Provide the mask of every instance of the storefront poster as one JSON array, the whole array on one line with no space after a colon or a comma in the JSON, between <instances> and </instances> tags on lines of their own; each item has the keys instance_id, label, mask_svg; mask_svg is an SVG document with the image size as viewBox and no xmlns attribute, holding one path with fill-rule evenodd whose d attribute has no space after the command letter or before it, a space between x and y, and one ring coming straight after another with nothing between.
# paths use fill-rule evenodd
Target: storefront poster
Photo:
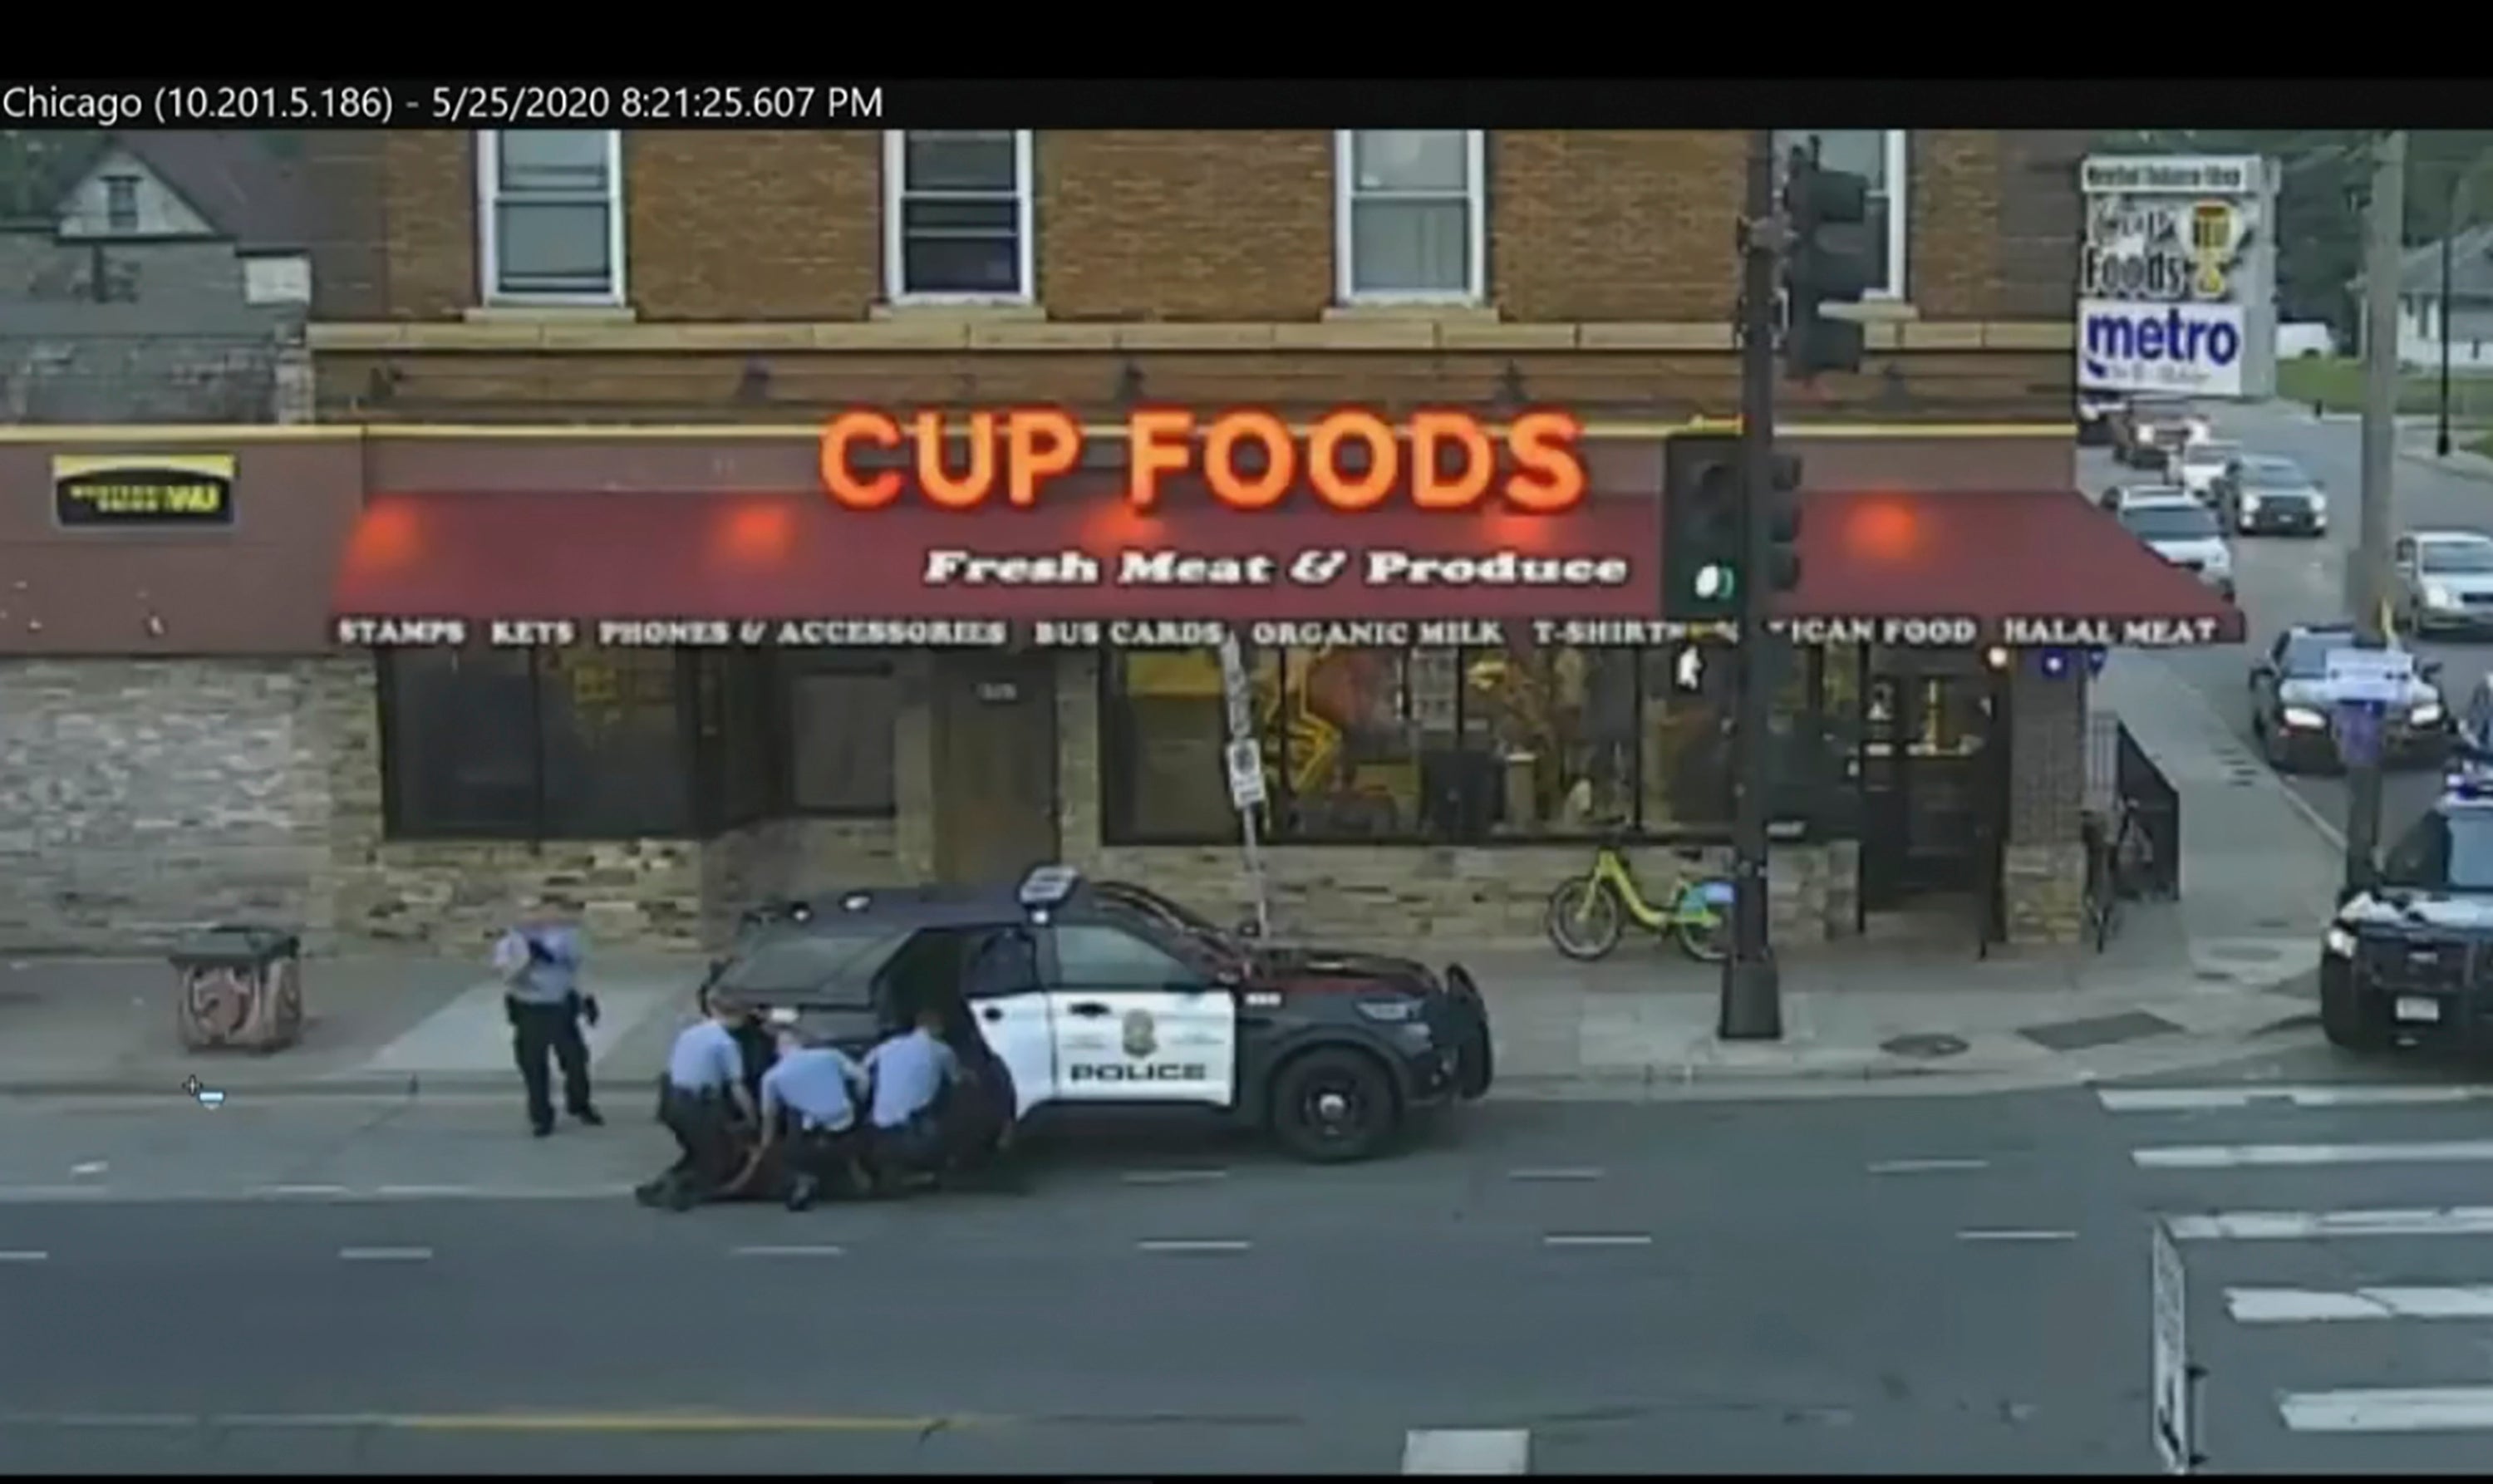
<instances>
[{"instance_id":1,"label":"storefront poster","mask_svg":"<svg viewBox=\"0 0 2493 1484\"><path fill-rule=\"evenodd\" d=\"M2270 396L2274 380L2274 242L2276 178L2272 163L2258 157L2104 157L2089 158L2084 166L2085 233L2081 249L2077 342L2080 387L2089 391L2250 399Z\"/></svg>"},{"instance_id":2,"label":"storefront poster","mask_svg":"<svg viewBox=\"0 0 2493 1484\"><path fill-rule=\"evenodd\" d=\"M64 527L225 526L233 523L236 460L231 455L135 454L132 455L56 455L51 467L55 522Z\"/></svg>"}]
</instances>

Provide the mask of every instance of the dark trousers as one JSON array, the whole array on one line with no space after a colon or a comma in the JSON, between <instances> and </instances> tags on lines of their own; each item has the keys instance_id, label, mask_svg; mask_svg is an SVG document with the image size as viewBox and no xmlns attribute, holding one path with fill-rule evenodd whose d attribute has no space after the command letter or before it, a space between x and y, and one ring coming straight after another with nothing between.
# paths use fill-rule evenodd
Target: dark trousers
<instances>
[{"instance_id":1,"label":"dark trousers","mask_svg":"<svg viewBox=\"0 0 2493 1484\"><path fill-rule=\"evenodd\" d=\"M670 1084L661 1089L659 1119L676 1141L679 1157L668 1174L698 1200L715 1199L742 1174L748 1162L748 1142L726 1095L716 1092L688 1092Z\"/></svg>"},{"instance_id":2,"label":"dark trousers","mask_svg":"<svg viewBox=\"0 0 2493 1484\"><path fill-rule=\"evenodd\" d=\"M867 1141L867 1161L876 1179L886 1182L913 1174L936 1172L944 1162L945 1146L943 1124L930 1113L922 1113L896 1126L873 1128Z\"/></svg>"},{"instance_id":3,"label":"dark trousers","mask_svg":"<svg viewBox=\"0 0 2493 1484\"><path fill-rule=\"evenodd\" d=\"M856 1127L836 1132L784 1125L779 1143L781 1170L777 1172L780 1194L786 1194L799 1177L813 1181L816 1187L847 1192L857 1184L865 1149L860 1128Z\"/></svg>"},{"instance_id":4,"label":"dark trousers","mask_svg":"<svg viewBox=\"0 0 2493 1484\"><path fill-rule=\"evenodd\" d=\"M548 1062L549 1054L560 1069L565 1109L576 1115L592 1111L587 1050L573 1004L535 1004L513 1001L510 1005L516 1060L524 1084L529 1120L539 1127L551 1125L555 1117Z\"/></svg>"}]
</instances>

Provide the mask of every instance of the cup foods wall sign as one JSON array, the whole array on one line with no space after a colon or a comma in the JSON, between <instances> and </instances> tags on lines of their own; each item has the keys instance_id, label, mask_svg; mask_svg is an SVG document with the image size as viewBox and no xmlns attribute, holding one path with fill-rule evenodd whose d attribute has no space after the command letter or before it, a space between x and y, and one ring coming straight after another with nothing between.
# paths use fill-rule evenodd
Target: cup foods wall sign
<instances>
[{"instance_id":1,"label":"cup foods wall sign","mask_svg":"<svg viewBox=\"0 0 2493 1484\"><path fill-rule=\"evenodd\" d=\"M135 455L61 455L51 460L55 519L64 527L187 527L230 525L234 519L235 459L226 455L138 454Z\"/></svg>"},{"instance_id":2,"label":"cup foods wall sign","mask_svg":"<svg viewBox=\"0 0 2493 1484\"><path fill-rule=\"evenodd\" d=\"M2087 391L2262 398L2273 387L2275 171L2261 157L2094 157L2084 164L2085 237L2081 247L2077 347L2081 387Z\"/></svg>"}]
</instances>

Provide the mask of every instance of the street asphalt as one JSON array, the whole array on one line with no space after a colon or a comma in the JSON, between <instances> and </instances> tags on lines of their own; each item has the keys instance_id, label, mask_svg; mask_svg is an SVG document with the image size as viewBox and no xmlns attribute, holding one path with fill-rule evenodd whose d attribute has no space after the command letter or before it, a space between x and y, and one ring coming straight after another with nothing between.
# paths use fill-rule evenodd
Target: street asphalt
<instances>
[{"instance_id":1,"label":"street asphalt","mask_svg":"<svg viewBox=\"0 0 2493 1484\"><path fill-rule=\"evenodd\" d=\"M2270 403L2218 409L2217 436L2242 441L2251 451L2296 459L2328 494L2330 529L2323 539L2260 536L2233 537L2238 603L2249 621L2248 644L2159 656L2208 698L2249 745L2248 668L2283 627L2298 622L2342 621L2348 616L2343 597L2344 562L2358 536L2360 484L2359 427L2352 418L2313 421L2306 408ZM2493 483L2402 457L2394 462L2394 527L2451 526L2493 531ZM2441 664L2440 682L2453 711L2463 706L2477 680L2493 667L2493 642L2431 639L2413 644L2419 659ZM2439 769L2421 768L2391 772L2384 788L2384 826L2390 840L2429 806L2439 787ZM2347 793L2341 777L2300 774L2289 784L2331 826L2343 828ZM2103 451L2081 452L2080 489L2091 496L2112 485L2148 478L2118 465Z\"/></svg>"},{"instance_id":2,"label":"street asphalt","mask_svg":"<svg viewBox=\"0 0 2493 1484\"><path fill-rule=\"evenodd\" d=\"M793 1215L766 1205L662 1215L582 1186L563 1198L284 1198L0 1196L0 1470L288 1471L495 1470L1040 1471L1099 1476L1212 1471L1396 1471L1421 1434L1528 1455L1528 1471L2144 1471L2155 1467L2148 1422L2149 1219L2174 1217L2190 1280L2192 1355L2208 1367L2202 1439L2214 1471L2478 1471L2493 1416L2493 1199L2482 1195L2493 1090L2476 1067L2334 1054L2316 1038L2180 1079L2001 1096L1654 1105L1487 1104L1394 1160L1335 1170L1298 1166L1236 1140L1127 1135L1051 1154L1017 1195L956 1194ZM649 1146L644 1132L616 1129L504 1142L550 1178ZM17 1149L68 1126L9 1123L0 1143Z\"/></svg>"},{"instance_id":3,"label":"street asphalt","mask_svg":"<svg viewBox=\"0 0 2493 1484\"><path fill-rule=\"evenodd\" d=\"M1959 1238L1968 1228L2081 1226L2105 1203L2116 1166L2058 1158L2062 1127L2097 1116L2066 1092L2053 1097L1744 1105L1499 1107L1390 1163L1318 1170L1200 1145L1049 1161L1027 1193L789 1212L731 1206L668 1217L618 1201L32 1202L0 1204L0 1332L58 1339L0 1348L0 1464L18 1469L718 1469L1147 1472L1396 1470L1415 1429L1528 1433L1532 1472L2144 1468L2136 1253Z\"/></svg>"}]
</instances>

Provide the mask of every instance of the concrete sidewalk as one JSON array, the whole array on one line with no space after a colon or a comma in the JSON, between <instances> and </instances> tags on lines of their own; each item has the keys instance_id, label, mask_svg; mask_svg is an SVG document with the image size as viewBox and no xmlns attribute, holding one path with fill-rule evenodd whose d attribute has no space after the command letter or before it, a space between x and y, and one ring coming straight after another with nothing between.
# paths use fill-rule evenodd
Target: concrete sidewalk
<instances>
[{"instance_id":1,"label":"concrete sidewalk","mask_svg":"<svg viewBox=\"0 0 2493 1484\"><path fill-rule=\"evenodd\" d=\"M2420 428L2402 425L2398 430L2397 456L2403 460L2454 476L2493 484L2493 460L2467 446L2484 434L2481 428L2453 428L2451 453L2446 457L2437 453L2437 429L2428 422Z\"/></svg>"}]
</instances>

